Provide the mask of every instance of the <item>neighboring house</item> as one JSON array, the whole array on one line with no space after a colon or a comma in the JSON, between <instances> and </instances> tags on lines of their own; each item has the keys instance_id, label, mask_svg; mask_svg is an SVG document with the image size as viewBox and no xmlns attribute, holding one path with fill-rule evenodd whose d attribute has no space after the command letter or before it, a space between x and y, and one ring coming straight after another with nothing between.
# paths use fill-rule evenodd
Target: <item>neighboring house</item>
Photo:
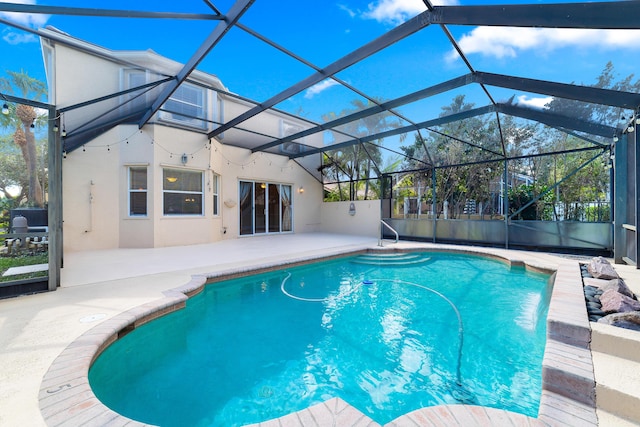
<instances>
[{"instance_id":1,"label":"neighboring house","mask_svg":"<svg viewBox=\"0 0 640 427\"><path fill-rule=\"evenodd\" d=\"M157 113L139 130L136 120L123 121L122 117L139 117L139 112L146 110L162 86L131 90L175 75L183 66L151 51L112 51L81 41L50 27L41 40L49 90L49 102L61 111L60 125L63 132L63 226L65 251L118 248L157 247L208 243L223 239L267 234L315 231L321 222L322 184L314 169L289 159L286 154L302 149L297 143L277 147L271 152L252 152L241 145L252 138L262 138L267 142L311 126L307 122L276 111L265 112L243 124L247 131L233 129L224 133L221 139L208 140L207 131L249 109L254 105L230 94L217 77L196 71L173 94ZM322 135L305 137L304 145L322 146ZM318 153L312 160L320 165Z\"/></svg>"}]
</instances>

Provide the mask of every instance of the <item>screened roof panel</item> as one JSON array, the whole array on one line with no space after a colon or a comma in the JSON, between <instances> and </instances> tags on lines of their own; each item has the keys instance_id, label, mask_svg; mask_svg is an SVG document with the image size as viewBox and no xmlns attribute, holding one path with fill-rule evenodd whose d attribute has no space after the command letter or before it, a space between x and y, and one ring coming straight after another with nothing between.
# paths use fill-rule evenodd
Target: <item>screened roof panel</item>
<instances>
[{"instance_id":1,"label":"screened roof panel","mask_svg":"<svg viewBox=\"0 0 640 427\"><path fill-rule=\"evenodd\" d=\"M293 159L312 158L320 162L322 150L345 149L351 144L381 144L375 163L391 165L398 153L415 139L415 123L430 128L421 132L427 142L442 137L438 132L458 133L456 145L476 141L485 155L494 156L518 139L528 151L526 135L540 139L547 128L561 129L575 140L587 139L586 144L610 144L614 133L624 130L622 115L628 118L640 109L640 82L626 77L638 72L639 2L580 3L572 1L556 4L558 0L505 1L497 8L487 0L459 0L455 6L433 1L434 11L427 11L429 2L355 0L332 5L318 0L312 2L227 0L219 1L141 4L115 0L101 10L85 8L75 0L48 1L47 5L61 8L42 15L38 5L0 4L0 13L23 8L19 15L2 14L0 24L8 40L25 40L43 35L37 29L51 24L75 38L118 59L118 51L151 50L176 62L167 68L173 80L127 103L136 91L102 100L87 96L85 107L65 113L69 146L77 148L80 134L84 137L120 123L146 124L155 117L152 106L163 102L162 112L167 112L172 85L201 78L193 70L219 77L223 87L247 100L226 104L221 125L208 122L202 132L226 144L287 155ZM38 43L31 55L2 55L0 66L5 70L34 69L33 76L45 81ZM357 120L371 123L363 127L343 122L333 130L296 135L358 109L368 111ZM452 107L461 100L479 112L476 116L466 116ZM615 106L599 107L597 99L615 99ZM203 82L219 91L213 77ZM598 94L590 86L616 91ZM13 48L19 53L27 43L16 43ZM376 104L388 112L368 108ZM454 114L454 122L441 115ZM585 120L585 111L590 109L590 120ZM474 134L485 130L485 139ZM498 116L504 132L498 132ZM569 26L592 29L559 28Z\"/></svg>"},{"instance_id":2,"label":"screened roof panel","mask_svg":"<svg viewBox=\"0 0 640 427\"><path fill-rule=\"evenodd\" d=\"M431 25L411 35L368 57L339 73L338 76L373 98L387 100L397 98L433 85L468 72L459 58L447 58L447 52L448 40L439 27Z\"/></svg>"}]
</instances>

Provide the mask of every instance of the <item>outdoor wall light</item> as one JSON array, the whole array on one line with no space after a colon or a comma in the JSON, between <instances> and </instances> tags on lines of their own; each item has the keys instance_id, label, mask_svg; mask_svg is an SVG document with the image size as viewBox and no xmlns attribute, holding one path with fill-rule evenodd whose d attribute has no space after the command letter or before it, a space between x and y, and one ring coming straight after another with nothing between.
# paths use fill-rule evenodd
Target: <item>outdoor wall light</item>
<instances>
[{"instance_id":1,"label":"outdoor wall light","mask_svg":"<svg viewBox=\"0 0 640 427\"><path fill-rule=\"evenodd\" d=\"M298 190L298 191L300 194L304 193L304 187L302 186L300 186Z\"/></svg>"},{"instance_id":2,"label":"outdoor wall light","mask_svg":"<svg viewBox=\"0 0 640 427\"><path fill-rule=\"evenodd\" d=\"M7 103L4 103L2 107L2 114L7 115L9 114L9 107Z\"/></svg>"}]
</instances>

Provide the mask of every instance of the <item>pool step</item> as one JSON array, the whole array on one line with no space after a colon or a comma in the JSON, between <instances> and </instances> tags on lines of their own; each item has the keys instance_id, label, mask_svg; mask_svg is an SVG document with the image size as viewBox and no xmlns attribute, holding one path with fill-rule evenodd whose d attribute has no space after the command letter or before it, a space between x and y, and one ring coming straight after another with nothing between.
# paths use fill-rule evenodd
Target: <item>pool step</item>
<instances>
[{"instance_id":1,"label":"pool step","mask_svg":"<svg viewBox=\"0 0 640 427\"><path fill-rule=\"evenodd\" d=\"M431 259L430 257L426 257L420 253L386 253L382 254L363 254L356 257L352 262L357 264L361 264L383 266L381 265L390 266L397 266L416 265L425 263Z\"/></svg>"},{"instance_id":2,"label":"pool step","mask_svg":"<svg viewBox=\"0 0 640 427\"><path fill-rule=\"evenodd\" d=\"M592 355L594 364L596 380L596 402L599 409L631 422L640 423L640 363L600 352L593 351Z\"/></svg>"},{"instance_id":3,"label":"pool step","mask_svg":"<svg viewBox=\"0 0 640 427\"><path fill-rule=\"evenodd\" d=\"M618 426L615 417L640 425L640 355L638 350L640 343L638 332L592 322L592 337L591 346L596 384L596 401L598 410L603 413L601 425ZM607 419L615 420L608 423Z\"/></svg>"}]
</instances>

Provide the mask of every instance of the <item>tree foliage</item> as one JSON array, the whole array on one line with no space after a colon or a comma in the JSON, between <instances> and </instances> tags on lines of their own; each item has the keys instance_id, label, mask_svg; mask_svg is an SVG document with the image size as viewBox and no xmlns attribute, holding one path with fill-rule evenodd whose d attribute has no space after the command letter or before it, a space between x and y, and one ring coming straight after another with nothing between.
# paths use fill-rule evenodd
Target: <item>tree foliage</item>
<instances>
[{"instance_id":1,"label":"tree foliage","mask_svg":"<svg viewBox=\"0 0 640 427\"><path fill-rule=\"evenodd\" d=\"M321 168L326 181L337 182L337 191L328 191L329 195L325 200L355 200L361 198L366 200L371 197L376 188L372 188L371 180L381 175L382 156L381 152L382 140L378 140L374 143L358 143L335 150L328 151L323 157L323 164ZM348 123L341 127L341 131L357 138L361 138L399 127L401 122L391 113L385 112L365 117ZM344 109L339 113L331 112L323 116L325 123L372 107L377 104L369 100L365 102L358 99L351 102L352 108ZM342 183L347 182L347 192L343 193ZM378 188L376 183L374 187Z\"/></svg>"},{"instance_id":2,"label":"tree foliage","mask_svg":"<svg viewBox=\"0 0 640 427\"><path fill-rule=\"evenodd\" d=\"M13 141L20 150L26 168L27 184L20 187L27 190L27 205L44 207L43 180L43 173L38 171L43 162L40 160L36 140L35 128L38 124L38 113L34 107L26 104L17 104L10 109L9 115L2 116L2 127L9 129L13 132ZM0 78L0 89L9 93L17 92L22 97L37 100L46 94L46 87L44 83L30 76L24 71L19 72L7 71L8 77Z\"/></svg>"}]
</instances>

